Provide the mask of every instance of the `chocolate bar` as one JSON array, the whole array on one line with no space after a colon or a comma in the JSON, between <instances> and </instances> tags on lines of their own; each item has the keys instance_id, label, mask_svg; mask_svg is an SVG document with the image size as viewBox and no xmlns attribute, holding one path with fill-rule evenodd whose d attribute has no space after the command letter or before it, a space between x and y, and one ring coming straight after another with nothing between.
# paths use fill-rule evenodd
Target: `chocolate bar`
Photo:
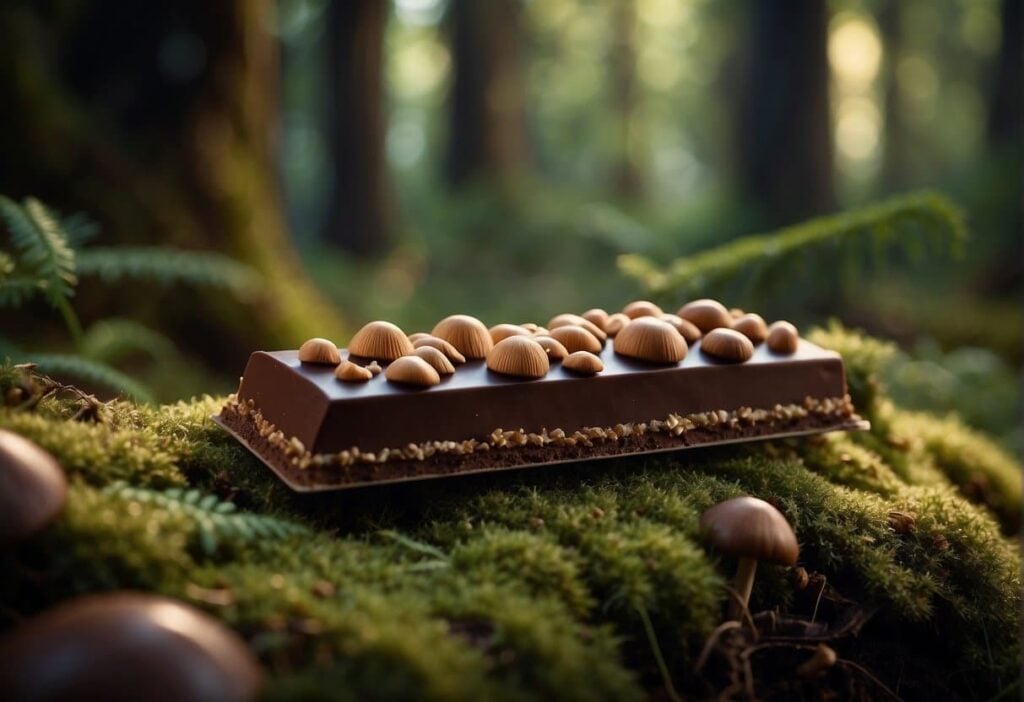
<instances>
[{"instance_id":1,"label":"chocolate bar","mask_svg":"<svg viewBox=\"0 0 1024 702\"><path fill-rule=\"evenodd\" d=\"M433 335L414 335L415 345L393 325L376 323L376 335L360 331L345 350L320 339L297 350L252 353L237 390L215 420L243 443L295 490L313 491L607 457L865 427L849 402L841 356L790 335L791 325L773 344L764 328L747 335L691 314L698 323L684 329L699 337L688 344L673 316L628 319L613 338L574 321L550 330L535 326L499 325L488 332L477 320L473 339L438 324Z\"/></svg>"}]
</instances>

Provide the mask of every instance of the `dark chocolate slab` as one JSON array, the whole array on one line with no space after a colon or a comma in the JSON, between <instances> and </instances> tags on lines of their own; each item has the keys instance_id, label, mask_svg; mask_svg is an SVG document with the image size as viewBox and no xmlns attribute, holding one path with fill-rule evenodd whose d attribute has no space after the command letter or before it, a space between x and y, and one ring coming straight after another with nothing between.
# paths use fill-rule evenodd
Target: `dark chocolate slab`
<instances>
[{"instance_id":1,"label":"dark chocolate slab","mask_svg":"<svg viewBox=\"0 0 1024 702\"><path fill-rule=\"evenodd\" d=\"M256 352L249 359L238 394L240 401L252 400L266 419L314 453L334 453L357 445L364 452L437 440L456 440L486 436L497 428L531 431L560 428L570 433L580 428L650 420L674 413L683 415L711 410L735 410L742 407L761 408L800 403L806 398L843 397L847 393L841 356L802 340L795 355L776 355L760 344L752 359L742 364L722 363L701 352L699 341L680 364L654 366L615 355L610 341L600 354L606 369L596 377L578 377L555 363L545 379L526 381L508 378L488 370L482 360L457 366L456 373L430 389L411 389L386 381L382 374L363 384L343 383L334 378L334 367L299 363L296 351Z\"/></svg>"}]
</instances>

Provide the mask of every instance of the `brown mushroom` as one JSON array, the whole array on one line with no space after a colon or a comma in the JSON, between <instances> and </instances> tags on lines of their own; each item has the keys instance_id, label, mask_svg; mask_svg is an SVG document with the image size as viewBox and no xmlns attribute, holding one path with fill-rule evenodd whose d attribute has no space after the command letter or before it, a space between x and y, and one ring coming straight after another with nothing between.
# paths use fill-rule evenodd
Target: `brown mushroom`
<instances>
[{"instance_id":1,"label":"brown mushroom","mask_svg":"<svg viewBox=\"0 0 1024 702\"><path fill-rule=\"evenodd\" d=\"M532 339L543 347L550 361L562 361L569 355L567 349L557 340L549 336L542 336L533 336Z\"/></svg>"},{"instance_id":2,"label":"brown mushroom","mask_svg":"<svg viewBox=\"0 0 1024 702\"><path fill-rule=\"evenodd\" d=\"M634 319L645 316L659 317L663 312L662 308L655 303L645 300L638 300L627 304L621 312L631 319Z\"/></svg>"},{"instance_id":3,"label":"brown mushroom","mask_svg":"<svg viewBox=\"0 0 1024 702\"><path fill-rule=\"evenodd\" d=\"M600 353L602 346L601 341L583 327L570 325L559 327L550 331L550 336L562 344L569 353L582 350L596 354Z\"/></svg>"},{"instance_id":4,"label":"brown mushroom","mask_svg":"<svg viewBox=\"0 0 1024 702\"><path fill-rule=\"evenodd\" d=\"M400 357L389 365L384 373L386 379L390 382L412 386L425 387L436 385L441 381L437 370L423 359L416 355Z\"/></svg>"},{"instance_id":5,"label":"brown mushroom","mask_svg":"<svg viewBox=\"0 0 1024 702\"><path fill-rule=\"evenodd\" d=\"M684 359L688 349L686 341L672 325L653 316L644 316L633 320L619 332L614 341L614 352L624 356L654 363L676 363Z\"/></svg>"},{"instance_id":6,"label":"brown mushroom","mask_svg":"<svg viewBox=\"0 0 1024 702\"><path fill-rule=\"evenodd\" d=\"M329 365L335 365L339 364L341 360L339 351L336 345L332 342L326 339L320 338L312 338L305 341L300 347L298 353L298 358L300 362L305 363Z\"/></svg>"},{"instance_id":7,"label":"brown mushroom","mask_svg":"<svg viewBox=\"0 0 1024 702\"><path fill-rule=\"evenodd\" d=\"M468 359L484 359L493 347L494 343L486 326L479 320L468 315L456 314L441 320L432 330L432 335L449 342L463 355Z\"/></svg>"},{"instance_id":8,"label":"brown mushroom","mask_svg":"<svg viewBox=\"0 0 1024 702\"><path fill-rule=\"evenodd\" d=\"M786 321L775 321L768 329L767 340L766 344L771 351L775 353L788 355L795 353L799 345L799 333L794 325Z\"/></svg>"},{"instance_id":9,"label":"brown mushroom","mask_svg":"<svg viewBox=\"0 0 1024 702\"><path fill-rule=\"evenodd\" d=\"M594 375L603 371L604 367L603 363L599 357L587 351L577 351L566 357L563 362L563 368L581 375Z\"/></svg>"},{"instance_id":10,"label":"brown mushroom","mask_svg":"<svg viewBox=\"0 0 1024 702\"><path fill-rule=\"evenodd\" d=\"M683 305L677 312L678 316L693 323L705 334L716 328L730 328L732 324L732 317L727 309L718 301L711 299L699 299Z\"/></svg>"},{"instance_id":11,"label":"brown mushroom","mask_svg":"<svg viewBox=\"0 0 1024 702\"><path fill-rule=\"evenodd\" d=\"M543 347L531 337L515 336L504 339L493 347L487 356L487 367L491 370L501 374L520 378L535 379L544 377L547 373L550 366L547 353Z\"/></svg>"},{"instance_id":12,"label":"brown mushroom","mask_svg":"<svg viewBox=\"0 0 1024 702\"><path fill-rule=\"evenodd\" d=\"M790 566L796 563L799 553L799 547L793 530L782 514L770 504L754 497L745 496L728 500L712 507L702 514L700 526L710 544L721 553L738 557L739 561L734 583L736 599L730 602L729 619L737 619L747 606L752 588L758 561Z\"/></svg>"},{"instance_id":13,"label":"brown mushroom","mask_svg":"<svg viewBox=\"0 0 1024 702\"><path fill-rule=\"evenodd\" d=\"M716 328L705 334L701 341L701 351L724 361L740 363L747 361L753 356L754 346L750 339L739 332L732 329Z\"/></svg>"},{"instance_id":14,"label":"brown mushroom","mask_svg":"<svg viewBox=\"0 0 1024 702\"><path fill-rule=\"evenodd\" d=\"M0 430L0 547L16 544L43 529L61 513L66 499L67 483L63 470L52 456L34 443L10 431Z\"/></svg>"},{"instance_id":15,"label":"brown mushroom","mask_svg":"<svg viewBox=\"0 0 1024 702\"><path fill-rule=\"evenodd\" d=\"M424 335L416 340L413 344L414 349L425 347L430 347L435 348L440 351L454 364L461 364L466 362L466 358L449 342L432 335Z\"/></svg>"},{"instance_id":16,"label":"brown mushroom","mask_svg":"<svg viewBox=\"0 0 1024 702\"><path fill-rule=\"evenodd\" d=\"M347 360L339 365L335 371L335 376L339 381L359 383L368 381L374 377L374 373L369 369Z\"/></svg>"},{"instance_id":17,"label":"brown mushroom","mask_svg":"<svg viewBox=\"0 0 1024 702\"><path fill-rule=\"evenodd\" d=\"M450 375L455 373L455 368L451 361L438 349L428 346L421 346L415 350L415 355L424 360L429 364L437 371L439 375Z\"/></svg>"},{"instance_id":18,"label":"brown mushroom","mask_svg":"<svg viewBox=\"0 0 1024 702\"><path fill-rule=\"evenodd\" d=\"M608 336L613 337L619 333L623 327L630 323L631 319L623 313L619 312L610 315L605 325L605 330Z\"/></svg>"},{"instance_id":19,"label":"brown mushroom","mask_svg":"<svg viewBox=\"0 0 1024 702\"><path fill-rule=\"evenodd\" d=\"M688 345L696 342L702 338L702 332L694 324L674 314L668 313L664 313L658 318L669 323L680 333L687 342Z\"/></svg>"},{"instance_id":20,"label":"brown mushroom","mask_svg":"<svg viewBox=\"0 0 1024 702\"><path fill-rule=\"evenodd\" d=\"M373 321L363 326L353 337L349 343L348 348L350 354L359 357L384 361L393 361L404 356L411 356L415 350L413 344L399 327L389 322L383 321Z\"/></svg>"},{"instance_id":21,"label":"brown mushroom","mask_svg":"<svg viewBox=\"0 0 1024 702\"><path fill-rule=\"evenodd\" d=\"M607 339L607 335L602 328L581 316L568 313L564 313L558 315L550 320L548 324L548 329L553 330L565 326L578 326L585 329L601 342L603 342Z\"/></svg>"},{"instance_id":22,"label":"brown mushroom","mask_svg":"<svg viewBox=\"0 0 1024 702\"><path fill-rule=\"evenodd\" d=\"M0 644L0 687L6 699L23 701L89 700L127 700L209 702L241 702L257 699L262 685L262 673L253 654L237 634L212 617L188 605L163 597L124 592L82 597L31 618L8 634Z\"/></svg>"},{"instance_id":23,"label":"brown mushroom","mask_svg":"<svg viewBox=\"0 0 1024 702\"><path fill-rule=\"evenodd\" d=\"M755 344L760 344L767 338L768 332L768 328L764 319L759 315L755 313L747 313L733 320L732 329L744 335L748 338Z\"/></svg>"},{"instance_id":24,"label":"brown mushroom","mask_svg":"<svg viewBox=\"0 0 1024 702\"><path fill-rule=\"evenodd\" d=\"M494 326L489 329L489 334L492 340L495 344L511 336L529 336L532 332L520 325L503 323Z\"/></svg>"},{"instance_id":25,"label":"brown mushroom","mask_svg":"<svg viewBox=\"0 0 1024 702\"><path fill-rule=\"evenodd\" d=\"M609 315L604 309L598 308L592 308L582 313L581 316L595 325L603 331L607 331L606 326L608 321Z\"/></svg>"}]
</instances>

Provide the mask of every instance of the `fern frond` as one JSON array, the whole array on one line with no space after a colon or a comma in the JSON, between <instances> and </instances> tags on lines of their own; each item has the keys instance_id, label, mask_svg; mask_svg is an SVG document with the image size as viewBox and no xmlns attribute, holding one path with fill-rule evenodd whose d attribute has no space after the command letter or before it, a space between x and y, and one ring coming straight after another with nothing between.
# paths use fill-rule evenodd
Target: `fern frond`
<instances>
[{"instance_id":1,"label":"fern frond","mask_svg":"<svg viewBox=\"0 0 1024 702\"><path fill-rule=\"evenodd\" d=\"M9 229L13 245L18 252L20 268L36 276L45 295L55 307L61 307L73 294L77 280L75 266L75 255L56 217L41 203L33 198L27 198L22 207L8 198L0 196L0 213Z\"/></svg>"},{"instance_id":2,"label":"fern frond","mask_svg":"<svg viewBox=\"0 0 1024 702\"><path fill-rule=\"evenodd\" d=\"M133 320L117 318L111 318L98 321L88 328L83 336L79 351L83 357L103 363L113 363L135 353L142 353L156 360L167 359L175 353L175 345L171 340L162 334Z\"/></svg>"},{"instance_id":3,"label":"fern frond","mask_svg":"<svg viewBox=\"0 0 1024 702\"><path fill-rule=\"evenodd\" d=\"M78 250L85 244L93 240L99 233L101 226L84 213L76 213L66 217L61 220L61 227L65 234L67 242L73 249Z\"/></svg>"},{"instance_id":4,"label":"fern frond","mask_svg":"<svg viewBox=\"0 0 1024 702\"><path fill-rule=\"evenodd\" d=\"M835 260L850 266L883 264L888 253L896 249L911 257L920 257L930 248L939 253L957 253L968 236L962 212L943 196L928 191L896 198L880 204L843 214L816 219L769 234L745 237L715 248L677 259L663 267L644 257L633 254L620 257L618 266L626 275L636 279L654 294L691 293L699 290L704 293L742 275L746 284L752 289L762 280L771 278L784 268L786 275L778 277L791 279L800 268L820 268Z\"/></svg>"},{"instance_id":5,"label":"fern frond","mask_svg":"<svg viewBox=\"0 0 1024 702\"><path fill-rule=\"evenodd\" d=\"M39 279L29 276L8 276L0 278L0 307L19 307L26 301L42 290Z\"/></svg>"},{"instance_id":6,"label":"fern frond","mask_svg":"<svg viewBox=\"0 0 1024 702\"><path fill-rule=\"evenodd\" d=\"M244 299L254 294L261 285L261 276L252 268L222 255L210 252L186 251L155 247L129 247L107 248L97 247L80 252L78 260L78 270L81 275L95 275L110 283L124 279L138 279L154 281L162 284L181 283L225 289Z\"/></svg>"},{"instance_id":7,"label":"fern frond","mask_svg":"<svg viewBox=\"0 0 1024 702\"><path fill-rule=\"evenodd\" d=\"M0 279L9 275L15 271L15 263L13 258L6 253L0 252Z\"/></svg>"},{"instance_id":8,"label":"fern frond","mask_svg":"<svg viewBox=\"0 0 1024 702\"><path fill-rule=\"evenodd\" d=\"M202 493L198 490L186 490L175 488L163 491L136 487L117 481L106 488L103 493L128 500L152 505L171 511L178 512L193 520L197 528L197 537L204 553L209 556L214 555L224 541L233 541L245 544L265 540L308 534L309 530L301 525L266 515L238 512L234 503L222 501L214 495Z\"/></svg>"},{"instance_id":9,"label":"fern frond","mask_svg":"<svg viewBox=\"0 0 1024 702\"><path fill-rule=\"evenodd\" d=\"M144 385L120 371L105 364L70 354L60 354L24 352L12 360L19 363L31 362L37 364L41 372L58 377L72 377L93 385L97 385L128 396L140 402L151 403L155 401L151 391Z\"/></svg>"}]
</instances>

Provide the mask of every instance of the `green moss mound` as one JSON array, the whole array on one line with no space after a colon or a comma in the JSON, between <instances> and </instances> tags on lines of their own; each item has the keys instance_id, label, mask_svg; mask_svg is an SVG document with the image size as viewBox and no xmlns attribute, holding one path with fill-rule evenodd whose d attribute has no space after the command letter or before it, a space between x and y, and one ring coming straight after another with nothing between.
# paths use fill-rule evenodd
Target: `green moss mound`
<instances>
[{"instance_id":1,"label":"green moss mound","mask_svg":"<svg viewBox=\"0 0 1024 702\"><path fill-rule=\"evenodd\" d=\"M0 409L0 425L29 437L57 455L74 482L65 514L52 528L0 559L2 626L79 593L126 588L156 591L190 602L227 622L247 638L269 672L269 699L405 700L639 699L703 694L693 669L705 640L720 622L732 565L706 550L698 535L699 514L715 502L744 493L773 501L790 519L802 543L801 565L872 614L856 649L845 652L902 695L983 698L1012 694L1019 666L1020 558L1010 538L1022 505L1016 460L954 419L905 412L889 403L873 372L889 347L835 326L813 338L845 353L854 401L875 426L871 432L685 452L659 459L626 459L319 496L296 496L209 420L223 400L209 397L159 408L116 402L82 420L78 401L48 397L32 405ZM787 610L796 596L790 569L762 567L751 608ZM25 382L18 370L0 371L0 390ZM912 516L911 527L893 522L893 512Z\"/></svg>"}]
</instances>

